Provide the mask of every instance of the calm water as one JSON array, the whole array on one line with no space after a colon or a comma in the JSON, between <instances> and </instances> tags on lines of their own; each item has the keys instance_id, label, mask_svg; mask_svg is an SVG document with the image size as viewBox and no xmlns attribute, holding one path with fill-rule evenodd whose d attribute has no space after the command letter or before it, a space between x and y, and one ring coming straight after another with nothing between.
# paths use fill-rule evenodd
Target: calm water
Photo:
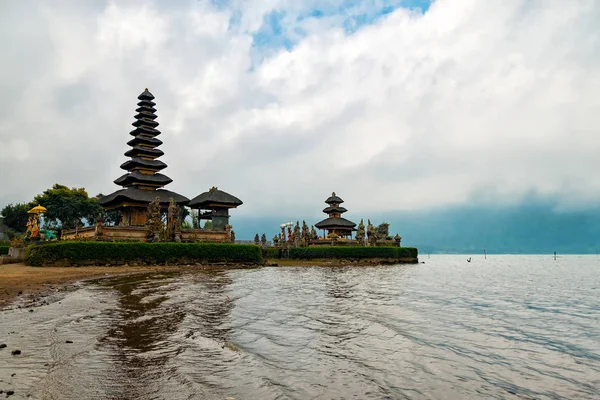
<instances>
[{"instance_id":1,"label":"calm water","mask_svg":"<svg viewBox=\"0 0 600 400\"><path fill-rule=\"evenodd\" d=\"M468 264L463 256L423 256L425 264L377 267L274 267L258 269L184 273L113 279L84 286L55 303L29 311L21 309L0 311L0 342L9 346L0 350L0 390L15 390L14 398L65 399L479 399L483 398L600 399L600 259L595 256L566 256L554 261L551 256L504 256L476 257ZM11 349L22 349L21 356L10 356Z\"/></svg>"}]
</instances>

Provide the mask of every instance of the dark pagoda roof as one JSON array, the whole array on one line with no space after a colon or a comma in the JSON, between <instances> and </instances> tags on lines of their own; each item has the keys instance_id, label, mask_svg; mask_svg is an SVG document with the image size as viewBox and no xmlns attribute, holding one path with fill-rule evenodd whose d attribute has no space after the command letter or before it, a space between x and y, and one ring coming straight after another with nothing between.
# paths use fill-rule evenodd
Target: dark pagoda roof
<instances>
[{"instance_id":1,"label":"dark pagoda roof","mask_svg":"<svg viewBox=\"0 0 600 400\"><path fill-rule=\"evenodd\" d=\"M134 138L127 142L128 145L134 147L140 144L142 144L153 147L157 147L163 144L164 143L160 140L155 138L148 138L140 136L135 136Z\"/></svg>"},{"instance_id":2,"label":"dark pagoda roof","mask_svg":"<svg viewBox=\"0 0 600 400\"><path fill-rule=\"evenodd\" d=\"M333 192L331 196L324 202L328 204L333 204L335 203L340 204L344 202L344 201Z\"/></svg>"},{"instance_id":3,"label":"dark pagoda roof","mask_svg":"<svg viewBox=\"0 0 600 400\"><path fill-rule=\"evenodd\" d=\"M125 162L120 166L121 169L128 170L132 170L133 168L155 170L161 170L167 167L165 163L159 160L145 160L139 157L133 157L132 159Z\"/></svg>"},{"instance_id":4,"label":"dark pagoda roof","mask_svg":"<svg viewBox=\"0 0 600 400\"><path fill-rule=\"evenodd\" d=\"M172 182L172 179L163 174L157 173L150 175L144 174L136 170L135 170L118 178L114 181L117 185L124 186L129 186L135 184L144 184L153 185L164 186Z\"/></svg>"},{"instance_id":5,"label":"dark pagoda roof","mask_svg":"<svg viewBox=\"0 0 600 400\"><path fill-rule=\"evenodd\" d=\"M171 191L163 189L153 190L144 190L133 187L129 187L117 191L107 196L102 197L97 201L101 206L106 207L119 204L128 201L145 203L149 203L158 197L161 204L168 204L171 198L179 205L185 205L190 200L186 197Z\"/></svg>"},{"instance_id":6,"label":"dark pagoda roof","mask_svg":"<svg viewBox=\"0 0 600 400\"><path fill-rule=\"evenodd\" d=\"M356 225L355 223L344 218L328 218L319 222L314 226L320 229L353 229Z\"/></svg>"},{"instance_id":7,"label":"dark pagoda roof","mask_svg":"<svg viewBox=\"0 0 600 400\"><path fill-rule=\"evenodd\" d=\"M151 101L155 98L151 92L146 88L137 98L140 100L146 100Z\"/></svg>"},{"instance_id":8,"label":"dark pagoda roof","mask_svg":"<svg viewBox=\"0 0 600 400\"><path fill-rule=\"evenodd\" d=\"M331 206L324 209L323 212L327 214L336 212L341 214L347 212L347 209L343 207L338 206L338 207Z\"/></svg>"},{"instance_id":9,"label":"dark pagoda roof","mask_svg":"<svg viewBox=\"0 0 600 400\"><path fill-rule=\"evenodd\" d=\"M135 117L137 119L142 119L147 118L145 119L153 120L157 118L157 116L153 113L157 110L153 108L143 107L139 107L139 108L135 110L139 112L138 113Z\"/></svg>"},{"instance_id":10,"label":"dark pagoda roof","mask_svg":"<svg viewBox=\"0 0 600 400\"><path fill-rule=\"evenodd\" d=\"M133 148L127 151L124 155L128 157L140 157L138 156L154 157L156 158L161 156L165 154L159 149L152 149L138 146L134 146Z\"/></svg>"},{"instance_id":11,"label":"dark pagoda roof","mask_svg":"<svg viewBox=\"0 0 600 400\"><path fill-rule=\"evenodd\" d=\"M243 204L243 202L238 198L230 194L213 187L208 191L201 194L191 200L187 205L191 208L197 208L202 209L205 207L209 208L212 205L218 205L226 207L233 208Z\"/></svg>"},{"instance_id":12,"label":"dark pagoda roof","mask_svg":"<svg viewBox=\"0 0 600 400\"><path fill-rule=\"evenodd\" d=\"M136 129L132 130L129 135L136 136L142 134L143 134L154 137L160 135L160 131L156 129L148 127L136 127Z\"/></svg>"}]
</instances>

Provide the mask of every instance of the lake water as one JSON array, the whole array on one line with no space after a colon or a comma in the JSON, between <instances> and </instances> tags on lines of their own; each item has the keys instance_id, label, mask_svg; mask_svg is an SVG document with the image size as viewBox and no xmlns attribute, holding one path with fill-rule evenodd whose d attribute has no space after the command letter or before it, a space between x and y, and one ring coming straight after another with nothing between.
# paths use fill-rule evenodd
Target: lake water
<instances>
[{"instance_id":1,"label":"lake water","mask_svg":"<svg viewBox=\"0 0 600 400\"><path fill-rule=\"evenodd\" d=\"M201 271L117 278L84 285L57 301L29 312L23 309L0 311L0 342L9 346L0 350L0 391L14 390L14 398L63 399L539 399L600 399L600 258L590 256L491 256L477 256L468 264L465 256L421 256L425 264L369 267L273 267L247 270ZM23 354L13 357L9 351L19 348Z\"/></svg>"}]
</instances>

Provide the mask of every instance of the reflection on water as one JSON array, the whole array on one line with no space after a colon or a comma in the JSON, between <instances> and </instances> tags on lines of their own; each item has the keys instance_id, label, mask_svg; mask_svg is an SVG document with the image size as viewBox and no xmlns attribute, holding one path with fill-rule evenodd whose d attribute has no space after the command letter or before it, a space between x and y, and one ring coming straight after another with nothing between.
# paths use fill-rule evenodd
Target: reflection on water
<instances>
[{"instance_id":1,"label":"reflection on water","mask_svg":"<svg viewBox=\"0 0 600 400\"><path fill-rule=\"evenodd\" d=\"M600 261L595 257L582 257L500 256L466 262L462 256L436 256L419 265L374 267L312 268L266 268L250 270L196 271L109 279L83 287L60 301L34 310L8 310L0 313L0 342L9 345L0 351L0 390L15 390L14 398L65 399L245 399L438 398L451 399L477 398L597 399L600 386ZM21 356L10 356L11 349L22 349Z\"/></svg>"}]
</instances>

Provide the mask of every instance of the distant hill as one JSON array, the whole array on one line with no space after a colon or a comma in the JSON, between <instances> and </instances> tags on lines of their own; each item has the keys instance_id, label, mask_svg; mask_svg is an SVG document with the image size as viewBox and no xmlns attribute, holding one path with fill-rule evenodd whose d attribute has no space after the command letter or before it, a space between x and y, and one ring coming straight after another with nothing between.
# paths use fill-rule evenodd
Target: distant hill
<instances>
[{"instance_id":1,"label":"distant hill","mask_svg":"<svg viewBox=\"0 0 600 400\"><path fill-rule=\"evenodd\" d=\"M416 213L402 212L364 215L365 221L369 217L374 224L385 221L390 223L390 233L394 234L398 232L403 238L402 245L418 247L421 254L434 253L461 253L472 254L483 253L484 248L489 254L552 254L555 250L560 254L595 254L600 244L600 208L565 212L555 211L551 204L532 203L511 207L498 208L486 207L465 207ZM280 223L291 218L247 218L234 216L231 221L239 239L252 239L255 233L266 233L269 240L274 236ZM321 215L304 217L310 225L317 222ZM349 215L349 218L357 222L362 216Z\"/></svg>"}]
</instances>

